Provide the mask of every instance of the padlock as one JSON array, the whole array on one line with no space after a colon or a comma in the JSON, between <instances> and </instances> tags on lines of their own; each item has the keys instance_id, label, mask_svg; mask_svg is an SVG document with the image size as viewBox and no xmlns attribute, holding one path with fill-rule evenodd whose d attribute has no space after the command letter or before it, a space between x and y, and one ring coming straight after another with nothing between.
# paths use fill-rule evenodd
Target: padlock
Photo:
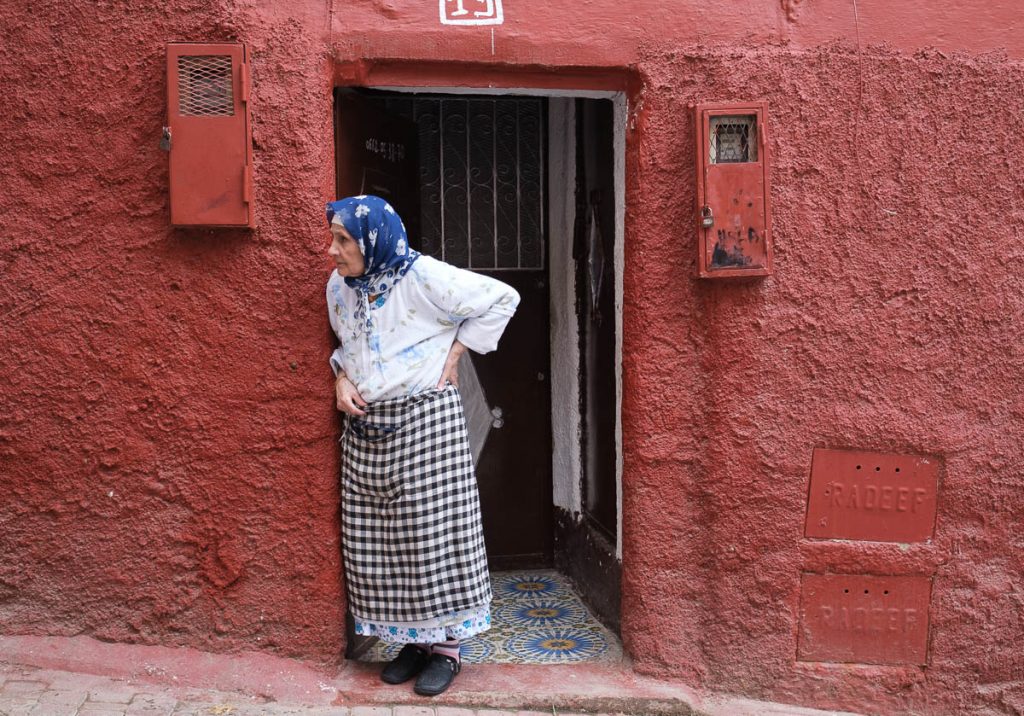
<instances>
[{"instance_id":1,"label":"padlock","mask_svg":"<svg viewBox=\"0 0 1024 716\"><path fill-rule=\"evenodd\" d=\"M711 228L714 223L714 217L710 206L705 205L701 210L701 223L703 228Z\"/></svg>"}]
</instances>

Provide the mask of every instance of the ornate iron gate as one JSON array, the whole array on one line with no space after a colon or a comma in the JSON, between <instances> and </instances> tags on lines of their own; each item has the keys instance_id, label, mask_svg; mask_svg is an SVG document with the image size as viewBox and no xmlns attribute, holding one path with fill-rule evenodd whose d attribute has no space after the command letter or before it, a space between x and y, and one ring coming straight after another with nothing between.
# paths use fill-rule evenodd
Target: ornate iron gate
<instances>
[{"instance_id":1,"label":"ornate iron gate","mask_svg":"<svg viewBox=\"0 0 1024 716\"><path fill-rule=\"evenodd\" d=\"M545 197L546 100L539 98L438 98L417 96L413 98L387 98L387 109L415 121L419 129L420 190L420 251L457 266L481 271L545 269Z\"/></svg>"}]
</instances>

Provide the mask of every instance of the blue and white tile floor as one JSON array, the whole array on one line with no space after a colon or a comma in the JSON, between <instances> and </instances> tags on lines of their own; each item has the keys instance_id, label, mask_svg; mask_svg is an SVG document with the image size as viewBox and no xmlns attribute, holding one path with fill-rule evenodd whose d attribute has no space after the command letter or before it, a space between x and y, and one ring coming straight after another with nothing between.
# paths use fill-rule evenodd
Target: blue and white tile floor
<instances>
[{"instance_id":1,"label":"blue and white tile floor","mask_svg":"<svg viewBox=\"0 0 1024 716\"><path fill-rule=\"evenodd\" d=\"M503 663L554 664L590 661L616 661L621 659L621 647L616 637L593 617L571 586L567 578L554 571L492 572L492 587L494 594L491 629L464 642L462 646L462 657L468 663ZM400 646L378 642L361 657L362 661L377 662L388 661L398 653Z\"/></svg>"}]
</instances>

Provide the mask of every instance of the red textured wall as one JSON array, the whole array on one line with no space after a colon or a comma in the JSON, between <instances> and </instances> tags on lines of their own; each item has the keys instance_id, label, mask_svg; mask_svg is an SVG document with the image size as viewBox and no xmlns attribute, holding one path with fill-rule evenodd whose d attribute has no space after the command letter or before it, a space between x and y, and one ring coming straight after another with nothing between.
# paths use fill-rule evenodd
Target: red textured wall
<instances>
[{"instance_id":1,"label":"red textured wall","mask_svg":"<svg viewBox=\"0 0 1024 716\"><path fill-rule=\"evenodd\" d=\"M4 497L0 505L0 627L9 632L92 635L109 640L195 645L212 650L264 647L299 656L335 659L343 632L334 448L335 424L324 360L331 343L323 320L324 240L320 208L332 185L332 142L327 55L315 29L324 17L273 15L237 4L181 1L156 7L149 3L3 3L0 18L5 34L0 65L2 154L0 286L0 465ZM165 44L168 40L245 40L253 55L255 163L259 231L172 230L169 226L166 155L157 147L165 115Z\"/></svg>"},{"instance_id":2,"label":"red textured wall","mask_svg":"<svg viewBox=\"0 0 1024 716\"><path fill-rule=\"evenodd\" d=\"M834 708L942 713L986 707L1013 713L1024 707L1021 652L1016 644L1024 626L1019 527L1024 405L1019 381L1024 362L1020 341L1024 282L1018 273L1024 148L1014 136L1024 128L1023 67L999 57L942 56L934 51L909 56L875 47L860 58L846 48L825 47L797 53L651 53L649 84L670 91L646 93L632 200L649 210L631 213L627 236L626 304L624 423L626 438L624 631L642 669L667 674L682 671L715 688ZM696 282L687 222L693 189L690 120L683 120L687 101L706 98L708 86L726 88L714 97L769 97L776 276L747 286ZM796 663L799 575L801 571L934 575L929 667L853 667ZM801 540L812 450L816 445L935 455L942 461L936 536L931 544L827 543ZM650 248L679 240L689 249L684 262L667 261Z\"/></svg>"},{"instance_id":3,"label":"red textured wall","mask_svg":"<svg viewBox=\"0 0 1024 716\"><path fill-rule=\"evenodd\" d=\"M545 4L537 0L505 0L505 24L496 28L441 27L435 3L356 0L334 6L296 3L292 14L226 2L212 6L176 1L157 13L140 4L0 11L10 35L0 62L0 84L17 88L0 120L9 148L0 158L9 188L0 197L2 219L0 467L8 497L1 505L0 613L4 629L229 649L261 647L320 660L337 658L343 631L334 478L336 424L329 398L320 203L331 191L330 83L610 87L629 91L624 339L624 480L623 637L639 669L713 689L811 705L869 710L1024 710L1019 636L1024 628L1019 504L1024 408L1020 339L1024 106L1016 9L987 3L778 2ZM243 39L253 51L256 202L260 227L255 233L172 231L167 227L166 158L156 147L164 110L162 43L171 40ZM695 280L693 129L688 103L753 98L769 100L776 276L756 283L703 283ZM795 661L801 571L935 575L927 668L806 664ZM828 543L802 539L810 454L818 446L924 453L942 459L936 538L930 544Z\"/></svg>"}]
</instances>

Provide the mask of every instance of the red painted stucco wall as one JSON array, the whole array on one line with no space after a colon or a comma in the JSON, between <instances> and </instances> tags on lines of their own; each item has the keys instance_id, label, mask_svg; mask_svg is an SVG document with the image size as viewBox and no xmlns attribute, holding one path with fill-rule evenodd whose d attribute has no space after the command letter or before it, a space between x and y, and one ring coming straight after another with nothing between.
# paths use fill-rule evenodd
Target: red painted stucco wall
<instances>
[{"instance_id":1,"label":"red painted stucco wall","mask_svg":"<svg viewBox=\"0 0 1024 716\"><path fill-rule=\"evenodd\" d=\"M212 650L263 647L298 656L337 658L343 633L335 464L335 421L323 359L331 338L323 320L323 221L318 210L333 181L328 56L317 27L325 13L291 17L233 3L180 2L170 3L3 3L2 118L0 298L0 467L4 496L0 508L0 628L9 632L94 635L100 639L196 645ZM157 147L166 112L164 42L195 39L247 41L254 56L256 202L260 212L257 232L170 229L166 154Z\"/></svg>"},{"instance_id":2,"label":"red painted stucco wall","mask_svg":"<svg viewBox=\"0 0 1024 716\"><path fill-rule=\"evenodd\" d=\"M0 195L0 481L0 628L9 633L90 634L103 639L197 646L212 650L259 648L321 661L337 660L343 647L343 593L339 576L334 414L329 396L321 204L333 191L330 87L339 84L603 87L628 92L623 376L623 638L639 669L711 689L819 706L880 711L1023 711L1024 554L1020 534L1024 401L1021 348L1024 79L1018 12L1012 3L820 1L566 4L505 0L503 26L468 28L441 26L435 4L363 0L344 3L98 3L72 7L52 1L0 8L7 39L0 51L4 190ZM252 54L256 232L169 229L166 158L157 145L165 110L163 44L169 40L245 41ZM776 275L754 283L702 283L695 278L693 125L688 103L753 98L769 101ZM796 638L801 571L934 575L928 666L877 667L798 663ZM925 545L809 541L802 538L811 451L818 446L924 453L942 460L936 536Z\"/></svg>"}]
</instances>

